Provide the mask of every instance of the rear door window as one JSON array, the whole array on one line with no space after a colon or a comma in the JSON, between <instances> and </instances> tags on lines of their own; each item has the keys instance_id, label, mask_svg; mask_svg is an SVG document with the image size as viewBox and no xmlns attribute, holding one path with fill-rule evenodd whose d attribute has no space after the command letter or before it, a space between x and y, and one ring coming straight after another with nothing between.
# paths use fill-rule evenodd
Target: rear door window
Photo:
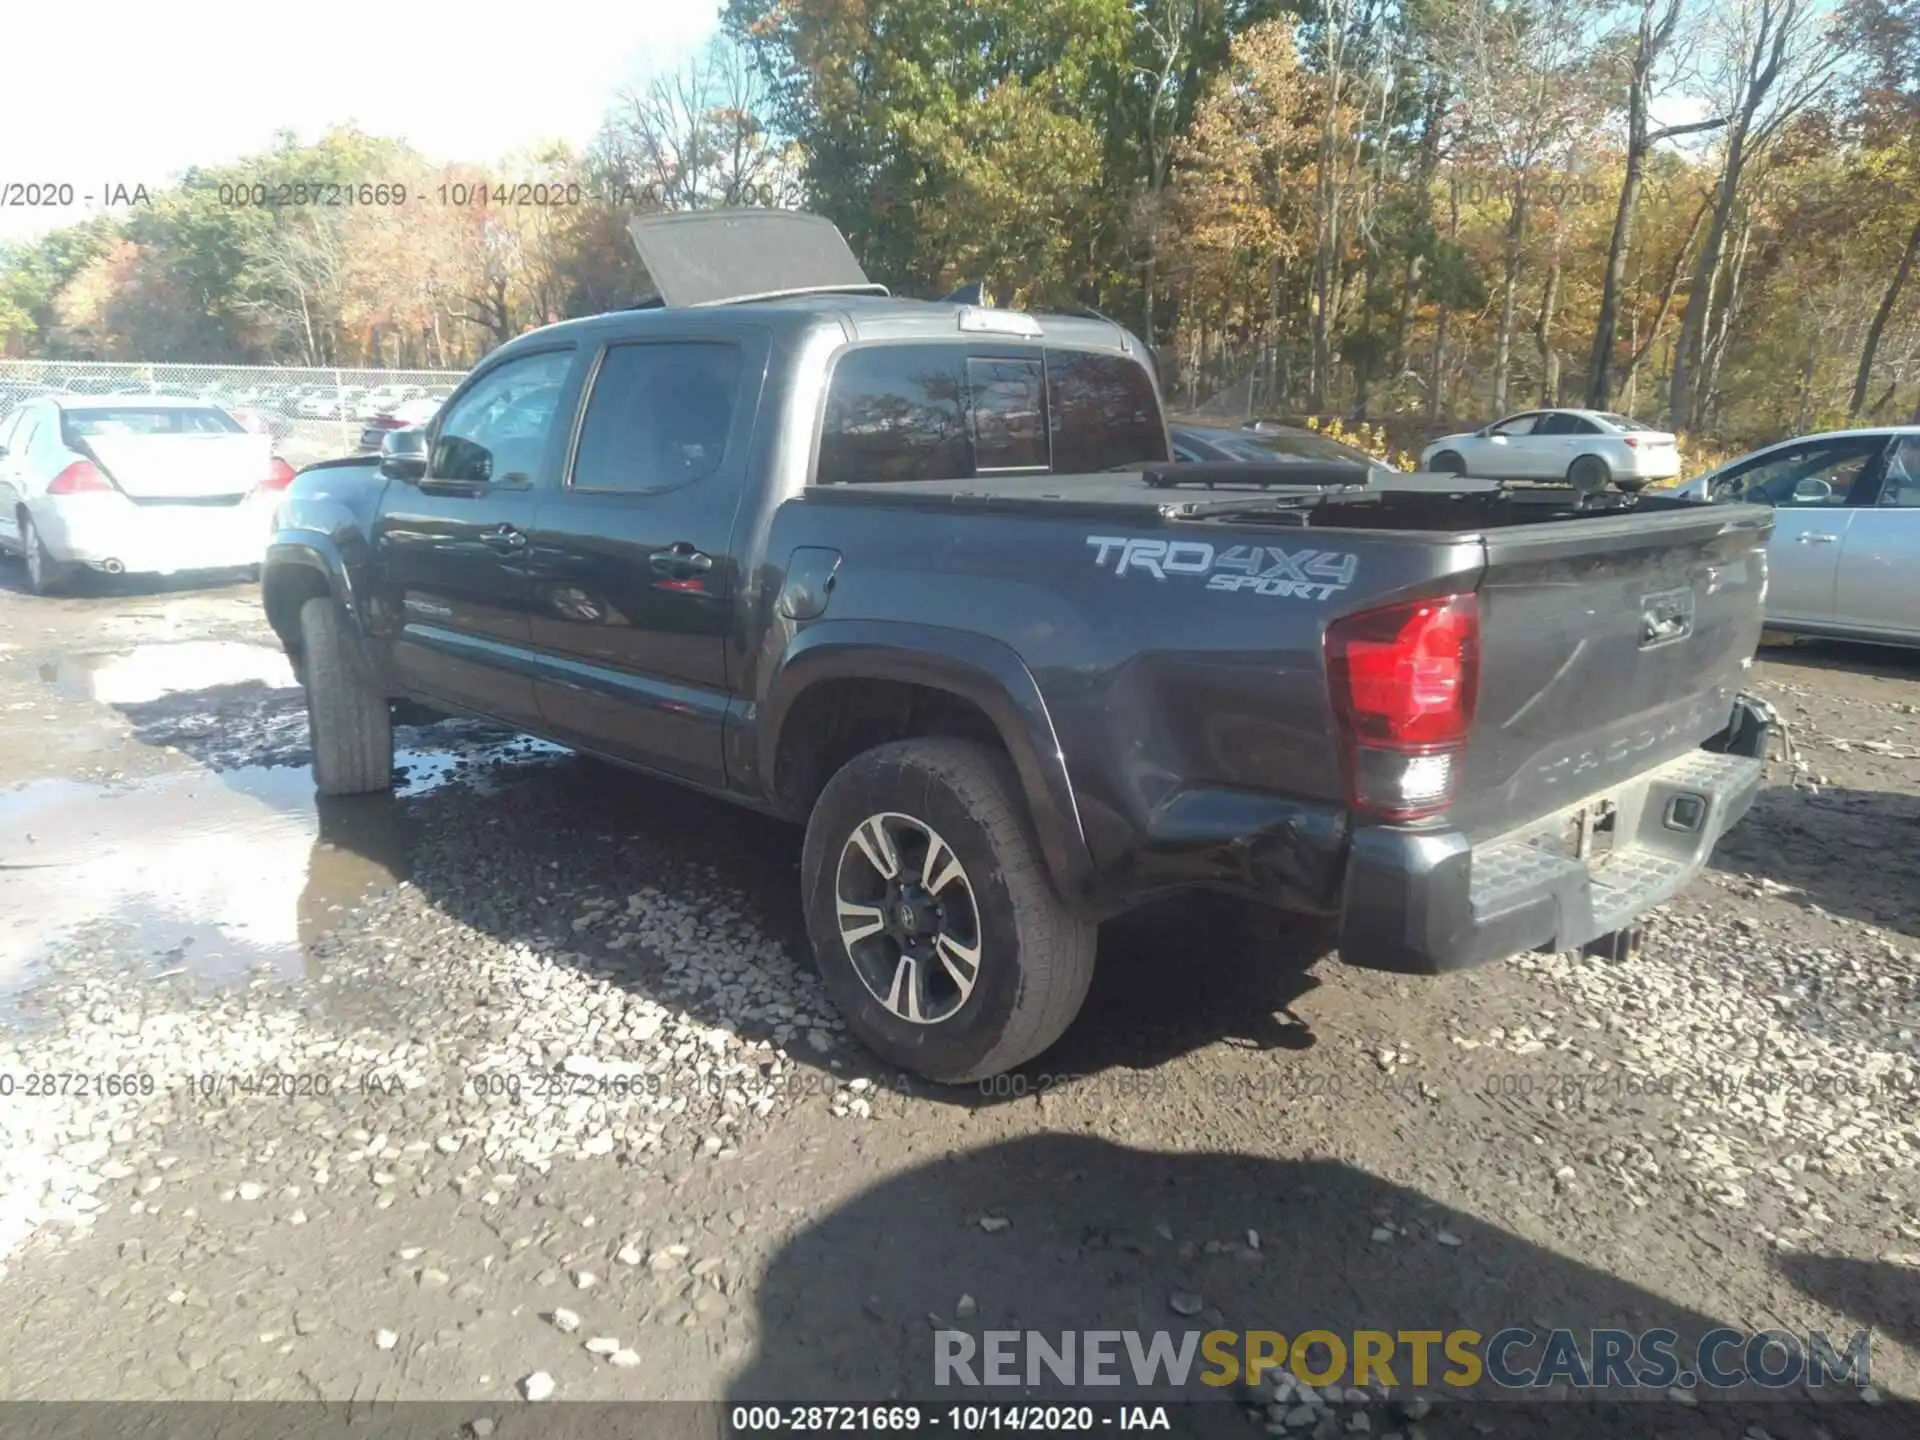
<instances>
[{"instance_id":1,"label":"rear door window","mask_svg":"<svg viewBox=\"0 0 1920 1440\"><path fill-rule=\"evenodd\" d=\"M739 391L742 363L739 348L731 343L663 342L610 346L601 360L583 422L570 484L577 489L653 492L677 488L704 478L718 470L724 458Z\"/></svg>"},{"instance_id":2,"label":"rear door window","mask_svg":"<svg viewBox=\"0 0 1920 1440\"><path fill-rule=\"evenodd\" d=\"M956 345L887 345L854 349L841 355L832 372L817 466L817 484L869 483L967 478L972 472L963 349Z\"/></svg>"},{"instance_id":3,"label":"rear door window","mask_svg":"<svg viewBox=\"0 0 1920 1440\"><path fill-rule=\"evenodd\" d=\"M1170 458L1157 392L1145 367L1124 356L1053 349L1006 355L971 353L965 344L870 345L842 353L831 375L814 483L828 484L965 479L977 473L1084 473Z\"/></svg>"}]
</instances>

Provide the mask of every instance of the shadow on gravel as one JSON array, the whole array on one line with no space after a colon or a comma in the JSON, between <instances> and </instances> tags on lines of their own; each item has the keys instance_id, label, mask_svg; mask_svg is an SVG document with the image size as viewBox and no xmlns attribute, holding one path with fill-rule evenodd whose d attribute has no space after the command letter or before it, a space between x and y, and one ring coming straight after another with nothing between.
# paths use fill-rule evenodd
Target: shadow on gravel
<instances>
[{"instance_id":1,"label":"shadow on gravel","mask_svg":"<svg viewBox=\"0 0 1920 1440\"><path fill-rule=\"evenodd\" d=\"M1794 1253L1778 1256L1777 1265L1800 1290L1817 1302L1872 1327L1875 1333L1910 1347L1920 1348L1920 1275L1912 1268L1885 1262L1807 1253Z\"/></svg>"},{"instance_id":2,"label":"shadow on gravel","mask_svg":"<svg viewBox=\"0 0 1920 1440\"><path fill-rule=\"evenodd\" d=\"M412 881L435 906L501 939L579 953L632 988L683 1007L704 1024L734 1023L737 1017L712 1001L657 990L665 959L639 946L614 954L598 929L577 932L572 922L590 897L625 897L646 886L737 913L803 971L813 967L799 897L800 830L790 825L586 757L566 756L504 779L490 797L453 784L407 803L427 838L413 860ZM1223 899L1197 897L1152 907L1102 927L1099 965L1087 1006L1065 1039L1032 1068L1085 1076L1113 1066L1147 1068L1222 1039L1261 1049L1305 1049L1311 1032L1285 1015L1288 1006L1317 983L1304 971L1332 946L1272 912ZM834 1049L845 1079L861 1075L899 1086L871 1057L850 1042ZM971 1106L1001 1103L1015 1096L909 1084L930 1098ZM826 1066L804 1043L790 1043L788 1052L805 1065Z\"/></svg>"},{"instance_id":3,"label":"shadow on gravel","mask_svg":"<svg viewBox=\"0 0 1920 1440\"><path fill-rule=\"evenodd\" d=\"M1472 1330L1488 1338L1507 1326L1544 1329L1674 1329L1683 1370L1695 1340L1717 1321L1336 1161L1280 1162L1243 1155L1150 1153L1083 1136L1037 1135L950 1157L892 1177L805 1227L773 1256L757 1289L759 1349L727 1387L730 1403L912 1401L938 1408L951 1403L1101 1401L1141 1398L1123 1342L1112 1343L1122 1385L1066 1391L1043 1369L1035 1387L935 1388L936 1330L959 1329L975 1339L975 1376L983 1379L984 1331L1039 1330L1057 1348L1062 1330L1171 1331L1276 1330L1289 1339L1316 1328L1351 1338L1355 1330ZM1765 1420L1774 1435L1810 1433L1777 1427L1809 1408L1797 1388L1791 1399L1738 1407L1670 1404L1438 1405L1421 1425L1426 1437L1740 1435L1748 1422ZM1197 1355L1184 1393L1190 1399L1228 1401L1176 1421L1186 1433L1260 1436L1244 1408L1249 1391L1196 1383L1208 1365ZM1861 1405L1819 1407L1831 1438L1865 1434L1888 1417ZM1425 1393L1446 1395L1438 1376L1452 1367L1436 1343ZM1413 1387L1406 1346L1391 1373L1396 1396ZM1376 1401L1370 1432L1384 1435L1402 1420ZM1368 1238L1388 1219L1408 1232L1387 1245ZM978 1222L983 1214L1006 1216L1009 1226L990 1234ZM1539 1356L1539 1348L1516 1344L1508 1358L1521 1364ZM1357 1430L1347 1417L1302 1434ZM1437 1243L1443 1228L1459 1245Z\"/></svg>"},{"instance_id":4,"label":"shadow on gravel","mask_svg":"<svg viewBox=\"0 0 1920 1440\"><path fill-rule=\"evenodd\" d=\"M1920 679L1920 649L1848 641L1808 639L1795 641L1769 632L1758 656L1768 662L1815 671L1844 671L1893 679Z\"/></svg>"},{"instance_id":5,"label":"shadow on gravel","mask_svg":"<svg viewBox=\"0 0 1920 1440\"><path fill-rule=\"evenodd\" d=\"M1818 795L1778 785L1760 793L1747 817L1717 846L1712 864L1722 871L1755 874L1790 888L1784 899L1850 919L1870 922L1910 936L1920 936L1920 796L1891 792L1823 788Z\"/></svg>"}]
</instances>

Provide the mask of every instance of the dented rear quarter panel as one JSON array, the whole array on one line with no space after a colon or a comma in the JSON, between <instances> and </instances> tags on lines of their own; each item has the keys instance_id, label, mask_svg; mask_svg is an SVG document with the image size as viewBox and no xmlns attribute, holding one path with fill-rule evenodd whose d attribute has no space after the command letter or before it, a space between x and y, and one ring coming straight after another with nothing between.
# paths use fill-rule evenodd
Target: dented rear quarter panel
<instances>
[{"instance_id":1,"label":"dented rear quarter panel","mask_svg":"<svg viewBox=\"0 0 1920 1440\"><path fill-rule=\"evenodd\" d=\"M830 605L817 623L871 620L978 632L1008 645L1037 683L1070 778L1078 823L1104 888L1130 898L1217 873L1220 848L1270 830L1269 855L1247 885L1312 908L1330 904L1344 832L1344 784L1323 659L1325 624L1354 610L1471 586L1483 567L1479 545L1375 535L1164 522L1151 508L1011 516L897 496L814 493L783 504L768 536L770 560L804 547L830 547L841 554ZM788 621L792 634L764 647L769 655L806 629Z\"/></svg>"},{"instance_id":2,"label":"dented rear quarter panel","mask_svg":"<svg viewBox=\"0 0 1920 1440\"><path fill-rule=\"evenodd\" d=\"M1531 821L1694 748L1725 725L1759 636L1768 514L1643 513L1457 534L1227 523L1165 518L1153 502L1016 503L1017 512L951 495L847 492L807 492L780 506L768 533L770 562L803 547L829 547L842 555L825 619L881 620L978 632L1010 646L1037 684L1069 775L1077 823L1105 891L1134 898L1191 883L1232 883L1306 909L1335 906L1351 817L1324 656L1327 625L1358 610L1470 590L1481 596L1484 635L1479 705L1454 808L1430 824L1480 836ZM1692 630L1675 642L1642 647L1643 599L1679 591L1691 595Z\"/></svg>"}]
</instances>

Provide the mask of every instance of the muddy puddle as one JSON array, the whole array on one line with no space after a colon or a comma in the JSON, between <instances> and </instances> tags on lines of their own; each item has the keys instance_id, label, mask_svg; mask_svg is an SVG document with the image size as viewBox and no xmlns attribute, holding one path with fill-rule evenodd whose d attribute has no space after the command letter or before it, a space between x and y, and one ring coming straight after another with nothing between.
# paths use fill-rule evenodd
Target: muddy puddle
<instances>
[{"instance_id":1,"label":"muddy puddle","mask_svg":"<svg viewBox=\"0 0 1920 1440\"><path fill-rule=\"evenodd\" d=\"M395 755L401 779L394 795L316 798L310 770L303 766L251 766L222 771L195 769L113 788L51 779L0 792L0 996L29 986L53 951L77 939L144 961L155 972L182 971L215 983L234 981L264 968L291 979L307 973L306 948L368 894L406 878L418 799L443 785L489 786L505 770L567 754L556 746L455 723L401 733L415 743Z\"/></svg>"},{"instance_id":2,"label":"muddy puddle","mask_svg":"<svg viewBox=\"0 0 1920 1440\"><path fill-rule=\"evenodd\" d=\"M284 652L269 646L233 641L179 641L150 643L116 653L64 657L39 665L40 678L66 697L117 706L145 704L165 697L232 685L257 684L274 690L295 688L296 682Z\"/></svg>"}]
</instances>

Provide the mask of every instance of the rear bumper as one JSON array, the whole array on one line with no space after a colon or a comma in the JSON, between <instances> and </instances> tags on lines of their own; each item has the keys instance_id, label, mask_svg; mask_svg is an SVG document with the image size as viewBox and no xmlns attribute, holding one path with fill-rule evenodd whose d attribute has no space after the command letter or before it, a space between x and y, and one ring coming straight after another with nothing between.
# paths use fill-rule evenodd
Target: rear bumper
<instances>
[{"instance_id":1,"label":"rear bumper","mask_svg":"<svg viewBox=\"0 0 1920 1440\"><path fill-rule=\"evenodd\" d=\"M252 497L233 505L137 505L118 494L63 497L59 503L36 502L31 506L35 524L54 559L116 572L165 575L203 570L234 569L263 563L273 508L271 498Z\"/></svg>"},{"instance_id":2,"label":"rear bumper","mask_svg":"<svg viewBox=\"0 0 1920 1440\"><path fill-rule=\"evenodd\" d=\"M1628 457L1624 466L1617 472L1621 477L1655 481L1669 480L1681 473L1681 462L1676 448L1670 447L1665 449L1637 452Z\"/></svg>"},{"instance_id":3,"label":"rear bumper","mask_svg":"<svg viewBox=\"0 0 1920 1440\"><path fill-rule=\"evenodd\" d=\"M1532 950L1572 950L1631 925L1645 911L1675 894L1705 865L1716 843L1748 810L1761 784L1766 731L1741 708L1721 741L1728 750L1697 749L1601 797L1615 806L1611 852L1596 864L1570 853L1567 812L1476 843L1456 831L1419 832L1383 827L1359 828L1352 838L1339 926L1340 956L1358 967L1418 974L1440 974Z\"/></svg>"}]
</instances>

